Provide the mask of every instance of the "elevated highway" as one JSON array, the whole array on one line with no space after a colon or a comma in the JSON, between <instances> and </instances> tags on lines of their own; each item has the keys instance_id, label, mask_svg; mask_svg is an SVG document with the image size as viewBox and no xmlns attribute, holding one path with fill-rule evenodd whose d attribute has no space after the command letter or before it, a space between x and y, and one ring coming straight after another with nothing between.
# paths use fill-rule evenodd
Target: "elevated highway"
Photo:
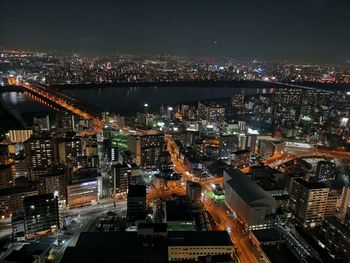
<instances>
[{"instance_id":1,"label":"elevated highway","mask_svg":"<svg viewBox=\"0 0 350 263\"><path fill-rule=\"evenodd\" d=\"M27 91L44 99L51 102L53 104L70 112L75 115L87 120L91 121L92 128L86 131L80 133L81 136L87 136L99 133L103 128L103 121L98 115L95 109L92 109L75 98L67 94L63 93L44 85L30 81L19 81L14 77L8 77L8 81L9 85L14 85L19 86L23 88Z\"/></svg>"}]
</instances>

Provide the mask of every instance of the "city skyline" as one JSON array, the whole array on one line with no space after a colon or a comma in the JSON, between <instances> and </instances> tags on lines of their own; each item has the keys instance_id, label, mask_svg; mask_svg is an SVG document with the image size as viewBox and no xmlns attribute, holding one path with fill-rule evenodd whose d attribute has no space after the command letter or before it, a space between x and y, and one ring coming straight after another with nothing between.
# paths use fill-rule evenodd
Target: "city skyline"
<instances>
[{"instance_id":1,"label":"city skyline","mask_svg":"<svg viewBox=\"0 0 350 263\"><path fill-rule=\"evenodd\" d=\"M165 0L161 1L63 0L0 0L0 188L0 262L70 263L74 262L173 263L177 262L196 263L349 263L350 253L350 53L350 0L217 0Z\"/></svg>"},{"instance_id":2,"label":"city skyline","mask_svg":"<svg viewBox=\"0 0 350 263\"><path fill-rule=\"evenodd\" d=\"M10 48L66 52L95 53L166 54L194 57L228 57L240 60L260 59L265 60L283 60L340 63L349 63L350 57L348 49L350 38L346 32L350 25L350 3L346 1L311 0L285 1L271 1L263 3L259 1L222 1L218 4L210 1L193 1L189 3L181 1L157 1L152 4L141 1L121 2L105 1L101 2L89 1L64 2L60 1L2 1L0 5L4 11L0 19L0 33L5 36L0 41L0 46Z\"/></svg>"}]
</instances>

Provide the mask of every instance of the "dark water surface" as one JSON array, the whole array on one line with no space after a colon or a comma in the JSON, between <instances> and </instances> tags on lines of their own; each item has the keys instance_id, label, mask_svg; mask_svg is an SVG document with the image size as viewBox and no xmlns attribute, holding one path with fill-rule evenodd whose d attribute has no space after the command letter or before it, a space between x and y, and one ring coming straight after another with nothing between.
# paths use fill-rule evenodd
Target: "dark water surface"
<instances>
[{"instance_id":1,"label":"dark water surface","mask_svg":"<svg viewBox=\"0 0 350 263\"><path fill-rule=\"evenodd\" d=\"M68 93L76 97L86 101L106 110L118 113L135 112L142 109L145 103L149 104L151 110L158 110L161 105L167 106L182 103L230 97L243 91L241 89L226 87L105 87L103 88L79 88L64 90ZM255 94L263 92L263 89L244 89L245 94Z\"/></svg>"}]
</instances>

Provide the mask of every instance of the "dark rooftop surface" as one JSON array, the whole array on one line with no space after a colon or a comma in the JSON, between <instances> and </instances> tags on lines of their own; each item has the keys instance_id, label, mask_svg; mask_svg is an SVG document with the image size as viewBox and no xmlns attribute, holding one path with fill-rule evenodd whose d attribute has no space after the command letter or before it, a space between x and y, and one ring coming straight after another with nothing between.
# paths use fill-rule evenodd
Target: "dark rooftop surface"
<instances>
[{"instance_id":1,"label":"dark rooftop surface","mask_svg":"<svg viewBox=\"0 0 350 263\"><path fill-rule=\"evenodd\" d=\"M289 249L286 244L275 246L277 245L270 245L262 246L262 248L265 253L268 257L270 259L271 263L282 263L280 262L287 263L293 263L300 262Z\"/></svg>"},{"instance_id":2,"label":"dark rooftop surface","mask_svg":"<svg viewBox=\"0 0 350 263\"><path fill-rule=\"evenodd\" d=\"M230 238L226 231L174 231L172 232L168 232L168 237L167 241L168 245L173 246L232 246Z\"/></svg>"},{"instance_id":3,"label":"dark rooftop surface","mask_svg":"<svg viewBox=\"0 0 350 263\"><path fill-rule=\"evenodd\" d=\"M146 196L146 185L130 185L129 188L128 193L128 197L133 197Z\"/></svg>"},{"instance_id":4,"label":"dark rooftop surface","mask_svg":"<svg viewBox=\"0 0 350 263\"><path fill-rule=\"evenodd\" d=\"M50 199L54 198L54 197L53 193L49 193L45 194L42 194L38 195L28 196L24 197L23 201L25 202L29 201L33 201L45 199Z\"/></svg>"},{"instance_id":5,"label":"dark rooftop surface","mask_svg":"<svg viewBox=\"0 0 350 263\"><path fill-rule=\"evenodd\" d=\"M5 196L15 194L27 192L37 191L37 186L26 186L22 187L22 186L20 187L15 187L0 189L0 196Z\"/></svg>"},{"instance_id":6,"label":"dark rooftop surface","mask_svg":"<svg viewBox=\"0 0 350 263\"><path fill-rule=\"evenodd\" d=\"M250 153L250 151L245 149L246 150L238 150L233 152L232 154L238 155L242 154L246 154Z\"/></svg>"},{"instance_id":7,"label":"dark rooftop surface","mask_svg":"<svg viewBox=\"0 0 350 263\"><path fill-rule=\"evenodd\" d=\"M176 199L174 200L170 200L166 201L166 213L167 221L193 221L193 217L191 213L191 209L190 204L188 201L181 199Z\"/></svg>"},{"instance_id":8,"label":"dark rooftop surface","mask_svg":"<svg viewBox=\"0 0 350 263\"><path fill-rule=\"evenodd\" d=\"M167 250L163 241L154 246L143 246L137 236L137 232L83 232L80 236L78 241L75 247L68 247L61 261L62 263L81 262L87 263L94 262L117 262L126 263L130 262L141 263L163 263L168 261Z\"/></svg>"},{"instance_id":9,"label":"dark rooftop surface","mask_svg":"<svg viewBox=\"0 0 350 263\"><path fill-rule=\"evenodd\" d=\"M326 218L324 223L327 223L335 227L342 235L347 236L348 240L350 237L350 229L336 218L335 216L331 216Z\"/></svg>"},{"instance_id":10,"label":"dark rooftop surface","mask_svg":"<svg viewBox=\"0 0 350 263\"><path fill-rule=\"evenodd\" d=\"M192 181L187 181L187 185L191 187L199 188L203 188L202 187L199 183Z\"/></svg>"},{"instance_id":11,"label":"dark rooftop surface","mask_svg":"<svg viewBox=\"0 0 350 263\"><path fill-rule=\"evenodd\" d=\"M166 232L167 230L167 224L165 223L156 223L158 224L152 223L142 223L138 224L138 229L153 229L154 232L159 232L157 233Z\"/></svg>"},{"instance_id":12,"label":"dark rooftop surface","mask_svg":"<svg viewBox=\"0 0 350 263\"><path fill-rule=\"evenodd\" d=\"M25 244L22 248L18 250L14 250L5 258L6 262L18 262L27 263L35 262L35 256L40 255L48 250L50 246L49 244L46 244L34 242L29 244Z\"/></svg>"},{"instance_id":13,"label":"dark rooftop surface","mask_svg":"<svg viewBox=\"0 0 350 263\"><path fill-rule=\"evenodd\" d=\"M328 188L328 186L321 182L317 182L315 181L309 182L303 179L299 178L295 179L295 181L296 181L304 186L309 189L317 189Z\"/></svg>"},{"instance_id":14,"label":"dark rooftop surface","mask_svg":"<svg viewBox=\"0 0 350 263\"><path fill-rule=\"evenodd\" d=\"M258 242L269 242L278 241L283 239L281 234L277 229L271 228L273 229L269 229L255 230L253 232L254 236L260 241Z\"/></svg>"},{"instance_id":15,"label":"dark rooftop surface","mask_svg":"<svg viewBox=\"0 0 350 263\"><path fill-rule=\"evenodd\" d=\"M61 261L62 263L81 262L87 263L92 262L119 262L126 263L130 262L139 263L161 263L168 262L168 246L232 246L230 238L227 232L223 231L206 231L200 232L188 231L168 232L168 237L153 239L151 243L149 238L144 239L137 236L137 232L123 232L83 232L80 236L78 241L75 247L68 247Z\"/></svg>"},{"instance_id":16,"label":"dark rooftop surface","mask_svg":"<svg viewBox=\"0 0 350 263\"><path fill-rule=\"evenodd\" d=\"M277 203L273 197L261 187L238 169L230 169L225 171L229 178L226 183L247 203L252 205L260 200L267 200L273 205L277 207Z\"/></svg>"}]
</instances>

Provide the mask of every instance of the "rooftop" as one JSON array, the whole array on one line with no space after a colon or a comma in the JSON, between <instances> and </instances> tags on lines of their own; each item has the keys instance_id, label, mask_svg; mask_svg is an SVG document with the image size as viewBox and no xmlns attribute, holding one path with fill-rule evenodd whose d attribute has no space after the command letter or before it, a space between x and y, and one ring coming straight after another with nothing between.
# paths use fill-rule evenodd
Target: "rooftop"
<instances>
[{"instance_id":1,"label":"rooftop","mask_svg":"<svg viewBox=\"0 0 350 263\"><path fill-rule=\"evenodd\" d=\"M140 185L136 184L138 185L130 185L129 188L128 193L128 197L135 197L142 196L146 196L146 185Z\"/></svg>"},{"instance_id":2,"label":"rooftop","mask_svg":"<svg viewBox=\"0 0 350 263\"><path fill-rule=\"evenodd\" d=\"M34 201L39 200L49 199L53 199L54 197L53 193L46 193L48 194L43 194L30 196L24 197L23 201L26 202Z\"/></svg>"},{"instance_id":3,"label":"rooftop","mask_svg":"<svg viewBox=\"0 0 350 263\"><path fill-rule=\"evenodd\" d=\"M250 151L246 149L244 150L238 150L231 153L237 155L244 154L250 154Z\"/></svg>"},{"instance_id":4,"label":"rooftop","mask_svg":"<svg viewBox=\"0 0 350 263\"><path fill-rule=\"evenodd\" d=\"M318 189L327 188L329 187L325 184L321 182L313 181L307 181L301 178L297 178L296 180L295 178L295 181L307 188L310 189Z\"/></svg>"},{"instance_id":5,"label":"rooftop","mask_svg":"<svg viewBox=\"0 0 350 263\"><path fill-rule=\"evenodd\" d=\"M171 232L168 232L168 237L167 242L168 246L232 246L230 238L226 231L175 231Z\"/></svg>"},{"instance_id":6,"label":"rooftop","mask_svg":"<svg viewBox=\"0 0 350 263\"><path fill-rule=\"evenodd\" d=\"M37 191L37 186L32 185L32 186L15 187L0 189L0 196L5 196L9 195L18 194L26 192L30 192Z\"/></svg>"},{"instance_id":7,"label":"rooftop","mask_svg":"<svg viewBox=\"0 0 350 263\"><path fill-rule=\"evenodd\" d=\"M349 241L350 237L350 229L336 218L337 217L333 216L331 217L327 217L324 222L324 224L326 223L336 228L342 235L346 236Z\"/></svg>"},{"instance_id":8,"label":"rooftop","mask_svg":"<svg viewBox=\"0 0 350 263\"><path fill-rule=\"evenodd\" d=\"M89 263L90 262L110 262L113 258L116 262L151 263L161 263L168 262L167 246L233 246L227 231L180 231L168 232L168 237L148 238L146 239L137 235L137 232L129 232L120 231L116 232L82 232L75 247L67 247L64 255L61 261L62 263L79 262Z\"/></svg>"},{"instance_id":9,"label":"rooftop","mask_svg":"<svg viewBox=\"0 0 350 263\"><path fill-rule=\"evenodd\" d=\"M193 221L193 217L191 213L191 209L189 201L186 199L181 198L181 199L170 200L166 201L166 215L167 221Z\"/></svg>"},{"instance_id":10,"label":"rooftop","mask_svg":"<svg viewBox=\"0 0 350 263\"><path fill-rule=\"evenodd\" d=\"M110 262L112 258L117 262L121 262L125 263L129 262L136 263L162 263L167 262L167 251L164 242L158 242L154 245L144 245L137 236L137 232L118 232L82 232L75 247L68 247L61 261L62 263L81 262L87 263L92 262Z\"/></svg>"},{"instance_id":11,"label":"rooftop","mask_svg":"<svg viewBox=\"0 0 350 263\"><path fill-rule=\"evenodd\" d=\"M227 175L225 180L228 185L247 203L253 206L254 204L263 199L267 200L272 205L278 207L276 200L272 197L270 193L267 192L252 180L246 175L237 169L231 169L224 171Z\"/></svg>"}]
</instances>

